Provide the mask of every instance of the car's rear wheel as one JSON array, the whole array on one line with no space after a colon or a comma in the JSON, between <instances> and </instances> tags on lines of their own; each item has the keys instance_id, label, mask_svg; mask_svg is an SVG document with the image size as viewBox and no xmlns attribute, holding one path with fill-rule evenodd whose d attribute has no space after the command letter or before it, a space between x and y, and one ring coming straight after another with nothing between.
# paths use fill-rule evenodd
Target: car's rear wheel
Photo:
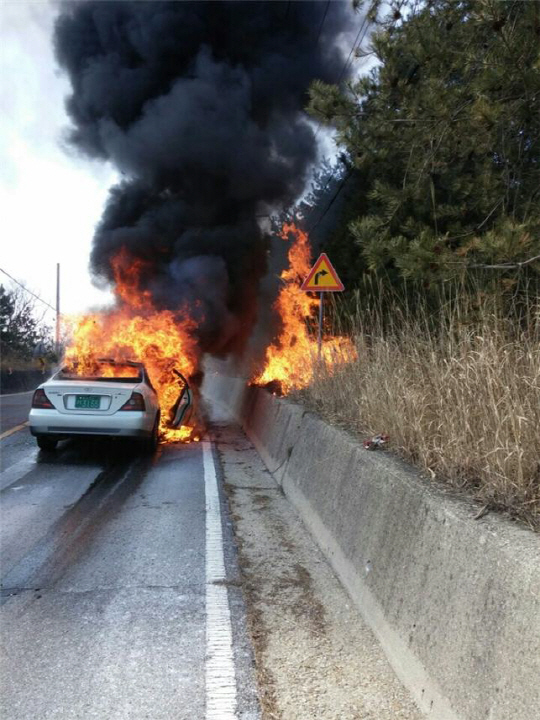
<instances>
[{"instance_id":1,"label":"car's rear wheel","mask_svg":"<svg viewBox=\"0 0 540 720\"><path fill-rule=\"evenodd\" d=\"M44 451L54 451L58 443L58 440L50 437L44 436L38 436L36 439L39 448Z\"/></svg>"},{"instance_id":2,"label":"car's rear wheel","mask_svg":"<svg viewBox=\"0 0 540 720\"><path fill-rule=\"evenodd\" d=\"M143 446L144 452L148 454L152 454L156 452L159 442L159 434L160 414L158 413L155 421L151 436L143 441Z\"/></svg>"}]
</instances>

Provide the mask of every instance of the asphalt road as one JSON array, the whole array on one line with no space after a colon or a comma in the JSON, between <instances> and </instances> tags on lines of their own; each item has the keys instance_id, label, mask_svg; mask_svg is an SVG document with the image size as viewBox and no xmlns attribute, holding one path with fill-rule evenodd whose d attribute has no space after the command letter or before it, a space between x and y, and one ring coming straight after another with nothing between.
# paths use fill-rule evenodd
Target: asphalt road
<instances>
[{"instance_id":1,"label":"asphalt road","mask_svg":"<svg viewBox=\"0 0 540 720\"><path fill-rule=\"evenodd\" d=\"M0 434L16 426L26 422L30 408L33 391L16 394L0 395Z\"/></svg>"},{"instance_id":2,"label":"asphalt road","mask_svg":"<svg viewBox=\"0 0 540 720\"><path fill-rule=\"evenodd\" d=\"M1 720L261 720L260 702L266 717L288 720L420 720L414 704L393 673L370 629L366 627L320 552L247 438L227 417L213 413L212 442L161 446L153 458L138 457L128 444L96 439L61 442L53 454L39 451L26 426L0 439L0 633L1 637L0 708ZM2 407L10 407L10 427L24 423L31 394L2 398Z\"/></svg>"},{"instance_id":3,"label":"asphalt road","mask_svg":"<svg viewBox=\"0 0 540 720\"><path fill-rule=\"evenodd\" d=\"M62 441L56 453L39 452L26 427L2 440L1 497L2 655L0 716L5 720L97 718L111 720L234 718L252 720L259 717L251 648L246 631L245 614L230 523L222 496L219 463L211 443L162 446L154 459L135 457L131 449L106 441ZM18 401L9 403L12 422L18 425L27 400L20 395Z\"/></svg>"}]
</instances>

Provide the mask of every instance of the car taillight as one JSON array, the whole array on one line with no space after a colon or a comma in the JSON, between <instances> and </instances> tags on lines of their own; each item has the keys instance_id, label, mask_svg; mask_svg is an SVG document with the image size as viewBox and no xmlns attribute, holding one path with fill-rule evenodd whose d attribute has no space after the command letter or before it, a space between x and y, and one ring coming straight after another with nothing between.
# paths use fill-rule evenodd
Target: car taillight
<instances>
[{"instance_id":1,"label":"car taillight","mask_svg":"<svg viewBox=\"0 0 540 720\"><path fill-rule=\"evenodd\" d=\"M143 395L137 392L133 392L131 396L127 402L119 410L126 411L145 411L145 403Z\"/></svg>"},{"instance_id":2,"label":"car taillight","mask_svg":"<svg viewBox=\"0 0 540 720\"><path fill-rule=\"evenodd\" d=\"M42 409L54 409L54 407L46 395L43 389L39 388L34 392L31 408Z\"/></svg>"}]
</instances>

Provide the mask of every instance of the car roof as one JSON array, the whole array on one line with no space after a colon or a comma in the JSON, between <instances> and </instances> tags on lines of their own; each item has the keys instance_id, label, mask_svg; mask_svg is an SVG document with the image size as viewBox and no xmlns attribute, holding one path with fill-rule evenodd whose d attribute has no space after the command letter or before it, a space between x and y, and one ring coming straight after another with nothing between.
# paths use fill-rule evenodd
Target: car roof
<instances>
[{"instance_id":1,"label":"car roof","mask_svg":"<svg viewBox=\"0 0 540 720\"><path fill-rule=\"evenodd\" d=\"M145 367L143 363L135 361L127 360L116 360L113 358L97 358L94 363L105 365L114 365L126 367L132 367L139 370L145 371ZM77 366L78 361L75 359L73 364ZM66 368L62 367L60 371L62 371Z\"/></svg>"},{"instance_id":2,"label":"car roof","mask_svg":"<svg viewBox=\"0 0 540 720\"><path fill-rule=\"evenodd\" d=\"M147 371L143 363L129 360L122 360L118 361L113 358L95 358L96 365L112 365L120 367L132 367L138 378L129 378L129 381L145 382L152 387ZM74 375L68 366L62 366L57 370L52 379L57 380L71 379L72 380L79 379L75 372ZM88 381L95 379L106 379L92 376L93 375L80 375L80 379ZM128 378L114 378L110 378L111 383L115 379L121 382L127 382ZM73 365L77 366L77 361L75 360Z\"/></svg>"},{"instance_id":3,"label":"car roof","mask_svg":"<svg viewBox=\"0 0 540 720\"><path fill-rule=\"evenodd\" d=\"M118 365L129 366L140 368L144 368L144 363L140 362L128 360L117 360L113 358L97 358L98 363Z\"/></svg>"}]
</instances>

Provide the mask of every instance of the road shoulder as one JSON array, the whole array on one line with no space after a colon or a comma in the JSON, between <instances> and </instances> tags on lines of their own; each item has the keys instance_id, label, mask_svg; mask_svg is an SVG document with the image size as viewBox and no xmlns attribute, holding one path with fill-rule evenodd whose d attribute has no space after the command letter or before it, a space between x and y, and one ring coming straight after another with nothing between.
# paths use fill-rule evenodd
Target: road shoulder
<instances>
[{"instance_id":1,"label":"road shoulder","mask_svg":"<svg viewBox=\"0 0 540 720\"><path fill-rule=\"evenodd\" d=\"M422 716L408 693L397 679L373 634L361 619L338 580L252 446L239 429L224 425L216 427L216 435L239 553L243 589L246 598L250 630L255 649L260 694L264 717L268 719L303 720L308 717L325 720L419 720Z\"/></svg>"}]
</instances>

